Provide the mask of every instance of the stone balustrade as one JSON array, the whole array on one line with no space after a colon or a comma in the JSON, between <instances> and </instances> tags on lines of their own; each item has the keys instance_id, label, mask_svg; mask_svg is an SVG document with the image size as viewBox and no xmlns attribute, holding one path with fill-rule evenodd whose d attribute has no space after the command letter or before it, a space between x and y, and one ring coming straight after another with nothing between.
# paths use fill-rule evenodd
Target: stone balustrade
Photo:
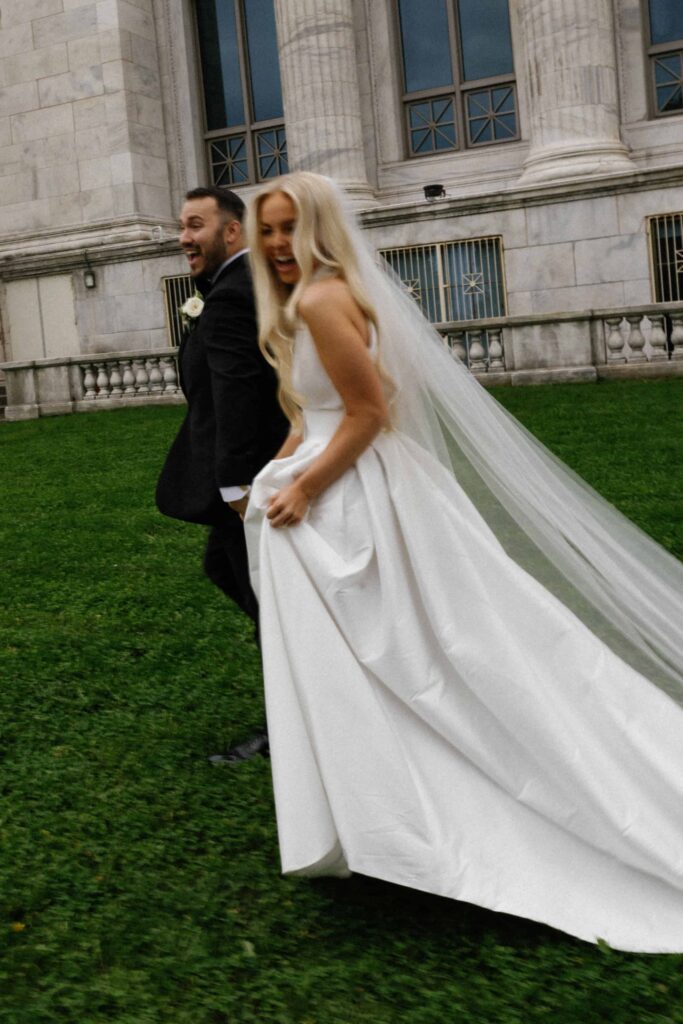
<instances>
[{"instance_id":1,"label":"stone balustrade","mask_svg":"<svg viewBox=\"0 0 683 1024\"><path fill-rule=\"evenodd\" d=\"M653 306L556 314L501 318L436 325L453 353L485 384L549 382L567 380L595 380L599 378L629 376L683 375L683 306L671 303Z\"/></svg>"},{"instance_id":2,"label":"stone balustrade","mask_svg":"<svg viewBox=\"0 0 683 1024\"><path fill-rule=\"evenodd\" d=\"M453 353L475 374L503 372L505 368L505 356L503 344L503 326L491 326L484 329L480 327L466 330L458 329L449 329L444 332L444 339Z\"/></svg>"},{"instance_id":3,"label":"stone balustrade","mask_svg":"<svg viewBox=\"0 0 683 1024\"><path fill-rule=\"evenodd\" d=\"M623 315L621 311L615 311L613 315L602 317L607 360L609 365L648 363L653 363L683 360L683 309L667 314L629 312Z\"/></svg>"},{"instance_id":4,"label":"stone balustrade","mask_svg":"<svg viewBox=\"0 0 683 1024\"><path fill-rule=\"evenodd\" d=\"M602 378L670 376L683 376L683 304L669 304L456 322L436 325L446 343L484 385L541 383L565 381L592 381ZM6 379L8 420L28 419L40 416L115 408L138 404L178 404L184 401L178 382L176 347L162 350L83 355L75 357L0 364Z\"/></svg>"},{"instance_id":5,"label":"stone balustrade","mask_svg":"<svg viewBox=\"0 0 683 1024\"><path fill-rule=\"evenodd\" d=\"M87 401L100 401L104 399L127 397L149 398L158 395L176 395L179 391L177 365L175 355L147 355L139 358L125 357L105 358L79 363L83 381L83 389L82 400Z\"/></svg>"},{"instance_id":6,"label":"stone balustrade","mask_svg":"<svg viewBox=\"0 0 683 1024\"><path fill-rule=\"evenodd\" d=\"M160 352L138 351L118 353L104 353L18 363L7 363L0 366L5 373L7 393L6 420L32 419L41 416L117 408L138 404L178 404L184 401L179 385L177 362L177 348L169 348Z\"/></svg>"}]
</instances>

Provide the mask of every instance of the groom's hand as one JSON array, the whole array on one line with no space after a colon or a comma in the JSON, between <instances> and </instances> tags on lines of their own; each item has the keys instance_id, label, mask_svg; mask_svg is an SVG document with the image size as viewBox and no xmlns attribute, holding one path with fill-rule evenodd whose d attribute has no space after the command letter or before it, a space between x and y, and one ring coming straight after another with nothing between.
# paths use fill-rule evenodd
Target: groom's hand
<instances>
[{"instance_id":1,"label":"groom's hand","mask_svg":"<svg viewBox=\"0 0 683 1024\"><path fill-rule=\"evenodd\" d=\"M241 519L244 519L248 503L249 498L248 494L238 500L228 502L229 507L234 511L238 513Z\"/></svg>"}]
</instances>

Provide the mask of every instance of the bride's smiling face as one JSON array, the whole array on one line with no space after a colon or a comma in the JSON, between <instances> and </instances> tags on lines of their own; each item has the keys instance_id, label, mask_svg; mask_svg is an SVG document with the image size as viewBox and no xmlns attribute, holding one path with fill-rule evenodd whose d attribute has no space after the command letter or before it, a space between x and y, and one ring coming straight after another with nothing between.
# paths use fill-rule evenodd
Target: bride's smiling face
<instances>
[{"instance_id":1,"label":"bride's smiling face","mask_svg":"<svg viewBox=\"0 0 683 1024\"><path fill-rule=\"evenodd\" d=\"M290 197L281 192L275 192L267 197L261 204L259 215L259 224L260 240L263 254L279 280L288 285L295 285L301 277L301 270L293 255L292 244L297 218L296 209Z\"/></svg>"}]
</instances>

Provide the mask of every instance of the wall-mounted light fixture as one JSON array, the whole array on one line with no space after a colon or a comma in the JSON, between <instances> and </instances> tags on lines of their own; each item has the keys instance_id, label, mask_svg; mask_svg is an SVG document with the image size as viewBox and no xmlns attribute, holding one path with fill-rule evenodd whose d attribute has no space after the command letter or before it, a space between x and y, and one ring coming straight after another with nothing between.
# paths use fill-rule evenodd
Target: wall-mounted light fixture
<instances>
[{"instance_id":1,"label":"wall-mounted light fixture","mask_svg":"<svg viewBox=\"0 0 683 1024\"><path fill-rule=\"evenodd\" d=\"M446 194L445 190L442 184L431 184L423 187L425 199L429 202L433 202L440 198L444 198Z\"/></svg>"},{"instance_id":2,"label":"wall-mounted light fixture","mask_svg":"<svg viewBox=\"0 0 683 1024\"><path fill-rule=\"evenodd\" d=\"M94 289L97 285L97 281L95 272L90 263L88 256L87 251L84 251L84 259L86 268L84 272L83 278L86 289Z\"/></svg>"}]
</instances>

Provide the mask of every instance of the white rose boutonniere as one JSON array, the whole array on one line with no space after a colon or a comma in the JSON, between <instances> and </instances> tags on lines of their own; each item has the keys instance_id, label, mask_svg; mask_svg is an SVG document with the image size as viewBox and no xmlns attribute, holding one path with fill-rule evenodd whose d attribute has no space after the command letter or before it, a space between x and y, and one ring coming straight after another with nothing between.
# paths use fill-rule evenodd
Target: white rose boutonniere
<instances>
[{"instance_id":1,"label":"white rose boutonniere","mask_svg":"<svg viewBox=\"0 0 683 1024\"><path fill-rule=\"evenodd\" d=\"M179 312L182 325L185 330L193 326L203 311L204 305L204 301L200 293L197 290L183 305L179 307Z\"/></svg>"}]
</instances>

